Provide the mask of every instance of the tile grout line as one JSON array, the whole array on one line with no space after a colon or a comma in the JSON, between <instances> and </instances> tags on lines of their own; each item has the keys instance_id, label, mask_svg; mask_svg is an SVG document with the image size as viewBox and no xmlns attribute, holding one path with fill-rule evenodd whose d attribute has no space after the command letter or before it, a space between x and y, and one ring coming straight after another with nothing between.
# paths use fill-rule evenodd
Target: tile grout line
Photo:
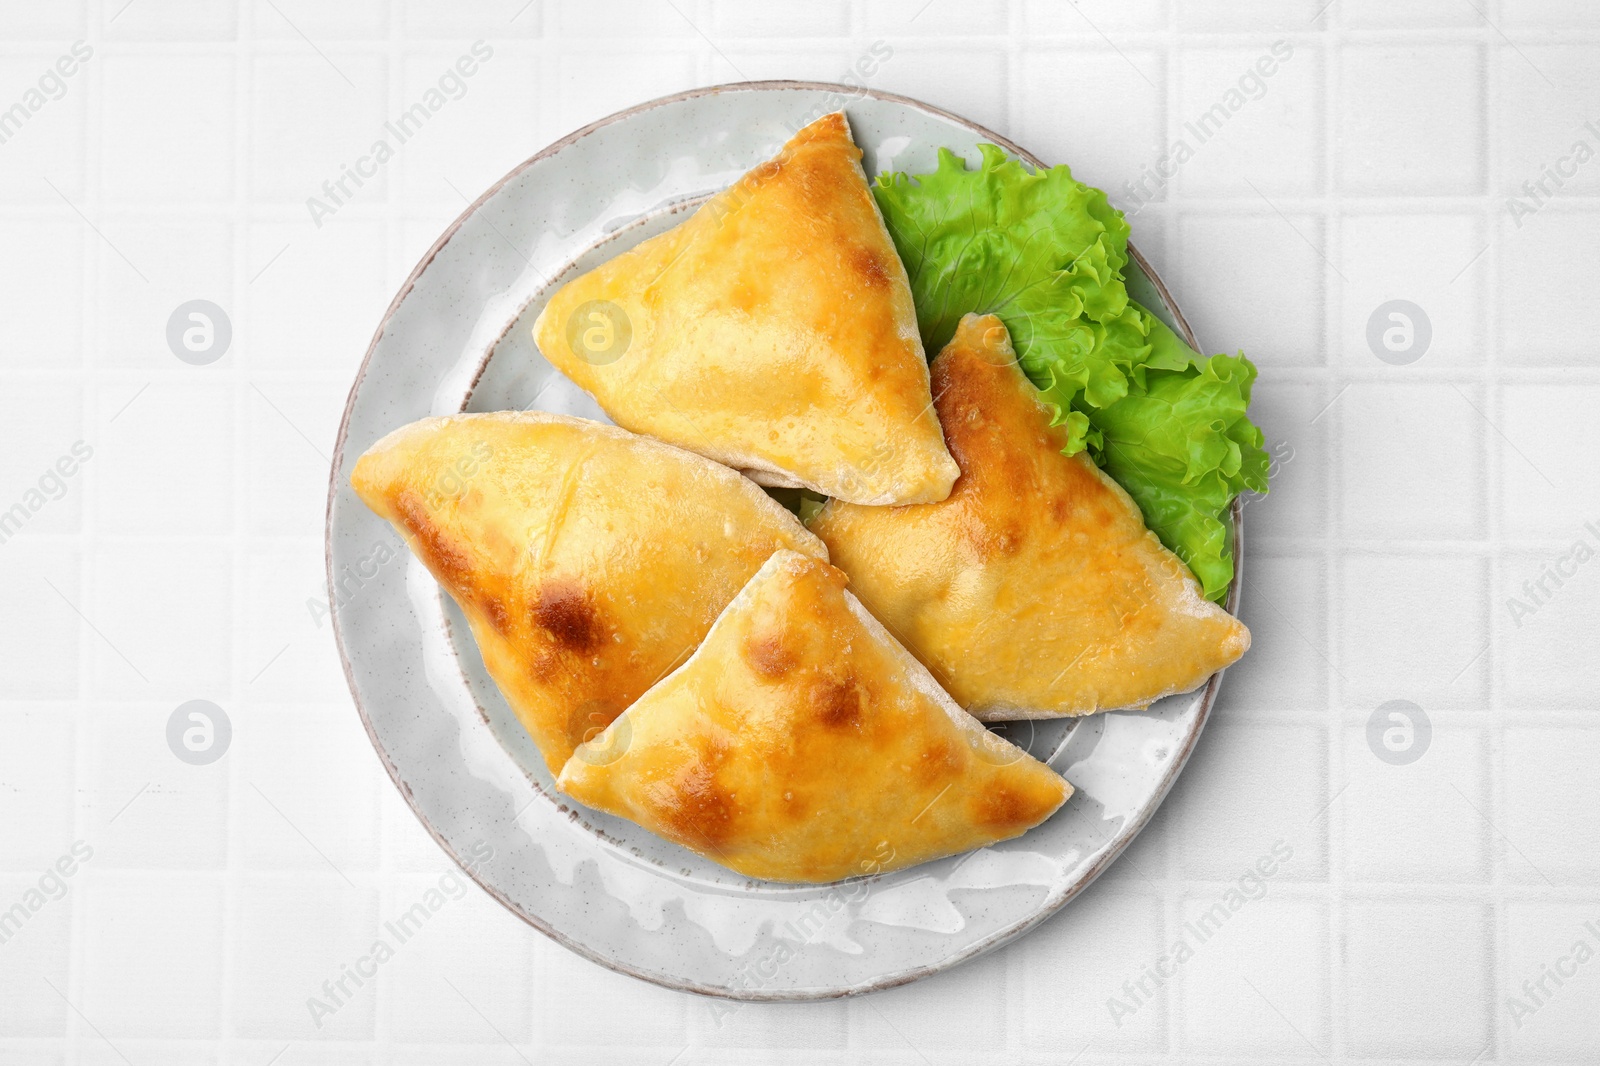
<instances>
[{"instance_id":1,"label":"tile grout line","mask_svg":"<svg viewBox=\"0 0 1600 1066\"><path fill-rule=\"evenodd\" d=\"M403 197L397 194L399 186L412 184L416 161L409 156L399 160L399 166L384 175L383 196L385 247L382 262L388 262L399 278L408 277L410 266L397 261L404 243L404 224L395 206ZM384 51L386 62L383 98L384 120L400 113L405 95L405 42L401 34L399 6L396 0L389 0L387 7L387 38ZM393 1059L393 1034L390 1019L394 979L384 966L372 981L372 1039L381 1061ZM384 913L390 913L395 905L397 873L391 851L384 838L380 803L380 822L373 899L374 934L381 932Z\"/></svg>"},{"instance_id":2,"label":"tile grout line","mask_svg":"<svg viewBox=\"0 0 1600 1066\"><path fill-rule=\"evenodd\" d=\"M1349 780L1344 755L1343 693L1339 672L1343 667L1343 643L1337 636L1342 618L1342 598L1333 591L1342 586L1344 530L1342 466L1332 461L1337 449L1329 445L1341 438L1345 412L1333 409L1329 422L1321 427L1323 475L1332 536L1328 538L1323 555L1325 608L1323 641L1331 661L1324 691L1327 713L1324 794L1330 797L1325 819L1316 821L1326 842L1328 888L1323 935L1327 981L1324 991L1329 1055L1336 1062L1344 1059L1347 991L1341 969L1332 964L1341 954L1346 937L1344 821L1335 779ZM1337 262L1345 248L1343 216L1339 211L1339 178L1338 103L1343 74L1339 61L1343 53L1341 28L1342 4L1334 0L1322 15L1327 27L1319 41L1322 99L1319 111L1322 157L1318 185L1328 205L1324 218L1324 243ZM1346 293L1338 276L1322 270L1323 318L1321 352L1325 369L1323 390L1336 398L1349 382L1340 334Z\"/></svg>"},{"instance_id":3,"label":"tile grout line","mask_svg":"<svg viewBox=\"0 0 1600 1066\"><path fill-rule=\"evenodd\" d=\"M81 187L86 210L98 218L101 196L99 185L101 107L104 91L99 65L84 71L87 89L81 159ZM94 880L86 880L81 897L73 902L69 931L67 993L76 1003L85 1003L89 965L89 933L93 923ZM74 743L75 761L82 775L76 784L88 785L92 758L85 712L91 703L93 662L102 651L84 642L85 619L78 622L74 721L77 728ZM93 563L98 523L98 478L86 482L80 525L77 599L82 604L94 591ZM85 314L79 332L78 364L83 375L82 415L99 423L102 389L89 383L97 365L91 355L101 349L103 340L99 317ZM88 234L79 232L82 261L82 305L85 309L99 303L99 249L88 242ZM77 1012L69 1012L66 1022L63 1062L71 1066L82 1060L79 1049L85 1034ZM86 787L74 790L78 798L75 823L87 828L96 809ZM84 35L103 39L95 15L85 8Z\"/></svg>"},{"instance_id":4,"label":"tile grout line","mask_svg":"<svg viewBox=\"0 0 1600 1066\"><path fill-rule=\"evenodd\" d=\"M1176 942L1174 931L1182 928L1187 882L1178 880L1182 870L1173 838L1170 834L1162 841L1164 874L1158 908L1162 923L1158 947ZM1171 63L1176 35L1172 6L1163 4L1161 41L1154 51L1163 61L1160 101L1162 109L1159 125L1163 139L1163 150L1173 143L1173 119L1177 94L1181 93L1182 68ZM1175 180L1160 190L1159 202L1151 205L1159 210L1154 221L1162 230L1162 257L1169 263L1181 262L1181 229L1178 219L1181 209L1174 204L1183 202L1182 189ZM1181 982L1175 980L1162 987L1162 1004L1164 1008L1164 1054L1171 1055L1181 1046L1184 1008L1181 993ZM1181 307L1182 299L1175 296Z\"/></svg>"},{"instance_id":5,"label":"tile grout line","mask_svg":"<svg viewBox=\"0 0 1600 1066\"><path fill-rule=\"evenodd\" d=\"M236 329L227 360L227 384L234 415L232 430L233 471L240 469L249 399L243 382L245 361L253 348L248 334L255 319L248 304L249 254L254 246L255 231L249 217L254 194L250 157L254 142L249 110L256 63L253 6L250 0L236 0L235 7L233 180L234 217L231 221L234 273L231 282L231 313ZM222 955L220 1045L225 1048L236 1030L240 981L235 930L240 929L244 895L243 820L240 792L241 776L237 771L239 752L236 748L224 768L226 804L223 895L224 933L220 950ZM248 552L240 552L248 522L247 494L234 492L232 503L232 612L235 622L247 616ZM243 722L243 692L237 682L243 674L247 642L237 638L242 628L235 623L228 688L234 723Z\"/></svg>"},{"instance_id":6,"label":"tile grout line","mask_svg":"<svg viewBox=\"0 0 1600 1066\"><path fill-rule=\"evenodd\" d=\"M1479 103L1482 132L1484 199L1480 219L1485 228L1480 237L1489 244L1481 271L1474 271L1479 293L1497 291L1503 253L1496 235L1498 215L1493 196L1499 172L1499 127L1492 89L1500 84L1503 49L1487 38L1481 48L1483 79ZM1506 1037L1495 1006L1503 1000L1499 992L1511 982L1503 968L1509 959L1509 931L1505 908L1497 901L1505 886L1505 846L1480 818L1475 827L1483 843L1493 890L1487 902L1491 933L1486 939L1485 992L1488 998L1484 1020L1496 1061L1504 1061ZM1486 533L1490 551L1483 570L1487 608L1485 639L1490 646L1479 669L1484 680L1480 690L1491 720L1498 716L1499 694L1497 680L1501 657L1494 645L1497 628L1493 603L1493 588L1502 555L1503 527L1497 505L1505 498L1503 449L1484 435ZM1483 403L1502 425L1498 379L1502 343L1500 316L1494 300L1480 300L1484 316ZM1504 723L1487 727L1483 755L1489 786L1487 800L1495 817L1503 822L1505 776L1504 757ZM1499 20L1498 0L1485 0L1485 5Z\"/></svg>"}]
</instances>

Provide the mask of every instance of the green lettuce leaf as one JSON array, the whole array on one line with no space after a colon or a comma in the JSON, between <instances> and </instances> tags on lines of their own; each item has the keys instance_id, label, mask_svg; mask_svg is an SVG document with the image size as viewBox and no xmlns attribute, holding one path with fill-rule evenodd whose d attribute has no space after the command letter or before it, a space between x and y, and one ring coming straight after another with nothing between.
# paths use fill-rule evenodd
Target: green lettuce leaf
<instances>
[{"instance_id":1,"label":"green lettuce leaf","mask_svg":"<svg viewBox=\"0 0 1600 1066\"><path fill-rule=\"evenodd\" d=\"M1261 432L1246 415L1256 368L1243 354L1202 356L1127 294L1128 224L1102 192L1072 178L1066 165L1034 172L985 143L977 169L943 148L935 171L925 175L883 174L873 187L877 201L909 276L924 344L930 356L940 351L965 313L995 313L1009 329L1021 364L1067 434L1066 455L1085 449L1139 504L1148 527L1191 568L1212 600L1223 601L1233 577L1230 533L1223 516L1240 490L1266 491L1267 458Z\"/></svg>"}]
</instances>

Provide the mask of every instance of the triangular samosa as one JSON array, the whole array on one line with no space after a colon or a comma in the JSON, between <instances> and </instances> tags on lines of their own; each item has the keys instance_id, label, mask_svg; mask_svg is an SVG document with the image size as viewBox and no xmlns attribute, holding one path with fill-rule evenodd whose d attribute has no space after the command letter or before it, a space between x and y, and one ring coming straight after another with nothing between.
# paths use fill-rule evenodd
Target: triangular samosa
<instances>
[{"instance_id":1,"label":"triangular samosa","mask_svg":"<svg viewBox=\"0 0 1600 1066\"><path fill-rule=\"evenodd\" d=\"M597 734L641 694L691 654L722 610L775 550L789 548L825 559L826 550L790 513L749 480L696 454L588 420L546 413L495 413L424 419L389 434L358 459L351 482L366 504L393 525L466 614L487 668L555 774L579 743Z\"/></svg>"},{"instance_id":2,"label":"triangular samosa","mask_svg":"<svg viewBox=\"0 0 1600 1066\"><path fill-rule=\"evenodd\" d=\"M920 664L845 590L846 575L814 557L780 550L724 610L693 657L639 699L608 731L577 750L560 775L558 786L583 804L622 816L746 876L779 881L822 882L896 869L1015 837L1050 816L1072 794L1072 787L1049 767L989 731L955 704Z\"/></svg>"},{"instance_id":3,"label":"triangular samosa","mask_svg":"<svg viewBox=\"0 0 1600 1066\"><path fill-rule=\"evenodd\" d=\"M1137 504L1083 452L1064 456L1065 431L1051 425L1051 413L1017 364L1006 328L995 316L967 315L932 367L933 388L947 441L963 472L948 499L934 504L890 509L830 502L810 523L860 598L935 675L960 704L982 720L1070 716L1117 708L1143 708L1162 696L1191 690L1240 657L1249 647L1249 632L1241 622L1204 598L1193 573L1146 528Z\"/></svg>"},{"instance_id":4,"label":"triangular samosa","mask_svg":"<svg viewBox=\"0 0 1600 1066\"><path fill-rule=\"evenodd\" d=\"M575 279L555 293L533 327L537 346L549 361L593 396L615 422L741 469L764 484L801 487L866 505L943 500L957 474L931 407L927 366L906 274L868 187L844 114L834 112L801 129L777 155L701 206L687 221Z\"/></svg>"}]
</instances>

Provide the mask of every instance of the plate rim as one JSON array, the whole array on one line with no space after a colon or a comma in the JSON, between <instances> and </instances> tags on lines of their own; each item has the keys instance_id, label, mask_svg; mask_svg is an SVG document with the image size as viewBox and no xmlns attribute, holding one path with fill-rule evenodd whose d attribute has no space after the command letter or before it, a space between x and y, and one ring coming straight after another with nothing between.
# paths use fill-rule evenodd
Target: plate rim
<instances>
[{"instance_id":1,"label":"plate rim","mask_svg":"<svg viewBox=\"0 0 1600 1066\"><path fill-rule=\"evenodd\" d=\"M479 876L475 865L465 862L419 808L392 757L377 735L362 698L343 639L342 627L336 615L331 626L340 662L355 707L369 741L394 786L429 836L478 887L523 921L562 946L603 967L666 988L734 1002L813 1002L851 997L902 986L954 967L1020 938L1057 913L1097 880L1141 833L1164 802L1195 749L1213 710L1225 669L1212 674L1201 694L1195 723L1158 784L1150 802L1112 840L1106 852L1060 898L1019 921L934 964L896 973L861 985L835 989L788 991L714 986L636 968L578 942L527 911ZM785 79L722 82L658 97L606 115L557 139L513 167L462 210L420 258L384 311L363 356L343 407L331 460L324 520L325 577L330 597L335 586L333 568L334 511L353 409L377 348L398 309L440 252L480 208L528 167L567 148L597 130L646 111L695 98L729 92L807 90L842 94L841 111L854 99L867 98L908 106L967 127L1035 168L1049 165L1011 140L963 116L906 95L842 83ZM1224 609L1238 618L1244 575L1243 496L1236 496L1230 508L1234 575ZM1166 284L1130 239L1127 251L1156 290L1184 340L1194 349L1200 349L1193 330Z\"/></svg>"}]
</instances>

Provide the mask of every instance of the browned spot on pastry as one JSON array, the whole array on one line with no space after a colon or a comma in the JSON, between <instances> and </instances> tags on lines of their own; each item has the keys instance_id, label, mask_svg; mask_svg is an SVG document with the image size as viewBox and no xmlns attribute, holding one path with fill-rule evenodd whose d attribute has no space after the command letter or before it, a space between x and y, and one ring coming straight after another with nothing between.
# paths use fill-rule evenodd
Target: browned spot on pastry
<instances>
[{"instance_id":1,"label":"browned spot on pastry","mask_svg":"<svg viewBox=\"0 0 1600 1066\"><path fill-rule=\"evenodd\" d=\"M951 780L959 774L965 763L964 750L945 738L938 738L921 753L920 760L914 767L914 774L918 783L925 787Z\"/></svg>"},{"instance_id":2,"label":"browned spot on pastry","mask_svg":"<svg viewBox=\"0 0 1600 1066\"><path fill-rule=\"evenodd\" d=\"M996 781L973 797L973 810L976 822L987 827L1003 829L1032 824L1043 813L1039 805L1002 782Z\"/></svg>"},{"instance_id":3,"label":"browned spot on pastry","mask_svg":"<svg viewBox=\"0 0 1600 1066\"><path fill-rule=\"evenodd\" d=\"M859 725L862 718L862 705L866 694L852 674L841 678L821 678L812 691L812 705L818 719L824 725L831 728L851 728Z\"/></svg>"},{"instance_id":4,"label":"browned spot on pastry","mask_svg":"<svg viewBox=\"0 0 1600 1066\"><path fill-rule=\"evenodd\" d=\"M410 535L414 548L434 575L454 591L464 591L472 588L473 560L466 548L452 540L432 518L422 497L414 491L407 489L398 493L395 502L401 524Z\"/></svg>"},{"instance_id":5,"label":"browned spot on pastry","mask_svg":"<svg viewBox=\"0 0 1600 1066\"><path fill-rule=\"evenodd\" d=\"M596 611L580 585L573 581L550 581L541 587L532 611L534 621L552 636L558 645L571 651L586 652L596 649L603 639L602 627Z\"/></svg>"},{"instance_id":6,"label":"browned spot on pastry","mask_svg":"<svg viewBox=\"0 0 1600 1066\"><path fill-rule=\"evenodd\" d=\"M848 255L849 264L857 276L871 288L884 288L890 284L892 276L881 255L872 249L862 246L852 248Z\"/></svg>"},{"instance_id":7,"label":"browned spot on pastry","mask_svg":"<svg viewBox=\"0 0 1600 1066\"><path fill-rule=\"evenodd\" d=\"M791 672L798 663L796 656L784 643L780 634L770 633L748 639L744 648L745 656L755 673L766 679L777 680Z\"/></svg>"},{"instance_id":8,"label":"browned spot on pastry","mask_svg":"<svg viewBox=\"0 0 1600 1066\"><path fill-rule=\"evenodd\" d=\"M484 595L479 602L484 612L497 632L503 635L507 635L510 622L509 614L504 600L499 597L491 595Z\"/></svg>"},{"instance_id":9,"label":"browned spot on pastry","mask_svg":"<svg viewBox=\"0 0 1600 1066\"><path fill-rule=\"evenodd\" d=\"M656 809L664 835L693 847L715 849L733 834L737 807L735 797L723 788L717 778L716 771L724 756L719 748L701 752L700 758L669 783L664 782L647 792L648 799Z\"/></svg>"}]
</instances>

